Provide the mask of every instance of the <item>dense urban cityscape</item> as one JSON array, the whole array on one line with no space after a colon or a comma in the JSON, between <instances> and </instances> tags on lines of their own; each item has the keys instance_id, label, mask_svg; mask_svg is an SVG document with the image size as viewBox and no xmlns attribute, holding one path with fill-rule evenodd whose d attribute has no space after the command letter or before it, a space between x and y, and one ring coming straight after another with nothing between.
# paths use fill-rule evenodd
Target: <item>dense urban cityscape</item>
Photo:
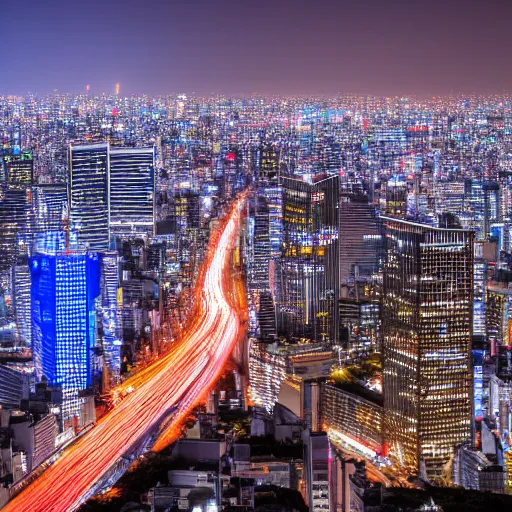
<instances>
[{"instance_id":1,"label":"dense urban cityscape","mask_svg":"<svg viewBox=\"0 0 512 512\"><path fill-rule=\"evenodd\" d=\"M120 83L109 94L93 95L87 85L82 95L0 96L0 507L7 512L92 510L285 511L455 510L452 503L511 507L512 483L512 96L456 96L431 98L350 96L322 97L123 96Z\"/></svg>"}]
</instances>

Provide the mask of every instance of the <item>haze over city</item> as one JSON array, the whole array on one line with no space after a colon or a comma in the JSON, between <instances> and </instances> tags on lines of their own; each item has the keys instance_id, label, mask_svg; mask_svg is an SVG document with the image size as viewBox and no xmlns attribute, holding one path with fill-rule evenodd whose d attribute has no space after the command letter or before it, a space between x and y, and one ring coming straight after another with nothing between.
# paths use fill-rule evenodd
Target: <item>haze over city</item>
<instances>
[{"instance_id":1,"label":"haze over city","mask_svg":"<svg viewBox=\"0 0 512 512\"><path fill-rule=\"evenodd\" d=\"M56 89L64 93L81 93L89 83L93 94L113 92L114 83L121 83L123 95L140 94L156 95L177 92L205 94L255 94L307 95L332 94L416 95L427 96L460 93L492 94L510 90L512 81L512 47L509 41L509 28L512 17L512 4L495 0L483 1L434 0L429 2L367 0L357 1L262 0L257 2L230 0L172 0L126 1L4 0L2 4L2 69L0 73L0 94L49 93Z\"/></svg>"},{"instance_id":2,"label":"haze over city","mask_svg":"<svg viewBox=\"0 0 512 512\"><path fill-rule=\"evenodd\" d=\"M147 0L0 0L0 509L4 512L420 512L512 511L512 46L509 42L512 7L496 1L276 0Z\"/></svg>"}]
</instances>

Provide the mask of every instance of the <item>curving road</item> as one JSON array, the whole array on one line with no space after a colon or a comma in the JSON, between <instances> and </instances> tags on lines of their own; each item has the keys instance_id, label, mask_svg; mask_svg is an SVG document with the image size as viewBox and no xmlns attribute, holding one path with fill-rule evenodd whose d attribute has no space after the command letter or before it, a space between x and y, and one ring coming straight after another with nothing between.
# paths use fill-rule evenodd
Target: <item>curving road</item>
<instances>
[{"instance_id":1,"label":"curving road","mask_svg":"<svg viewBox=\"0 0 512 512\"><path fill-rule=\"evenodd\" d=\"M202 399L222 372L234 346L244 333L244 305L237 300L236 279L231 262L231 252L235 244L240 225L241 207L246 196L241 196L235 203L226 218L212 234L206 260L196 286L196 308L178 346L167 355L123 384L124 389L134 389L92 429L64 451L57 461L3 508L3 512L67 512L73 510L82 502L96 482L132 447L157 428L174 407L175 411L153 449L158 450L164 447L178 435L182 420L190 410Z\"/></svg>"}]
</instances>

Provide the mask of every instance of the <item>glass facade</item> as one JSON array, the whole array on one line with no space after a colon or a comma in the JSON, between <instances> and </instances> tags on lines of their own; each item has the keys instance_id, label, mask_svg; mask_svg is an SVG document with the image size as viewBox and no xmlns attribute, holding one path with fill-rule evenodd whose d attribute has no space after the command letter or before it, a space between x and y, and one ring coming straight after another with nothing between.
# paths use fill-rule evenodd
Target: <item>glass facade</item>
<instances>
[{"instance_id":1,"label":"glass facade","mask_svg":"<svg viewBox=\"0 0 512 512\"><path fill-rule=\"evenodd\" d=\"M80 244L86 244L90 250L101 251L108 250L109 246L109 145L105 143L85 146L70 146L70 217L72 229L78 232L78 239Z\"/></svg>"},{"instance_id":2,"label":"glass facade","mask_svg":"<svg viewBox=\"0 0 512 512\"><path fill-rule=\"evenodd\" d=\"M8 156L5 157L6 166L7 182L11 184L32 185L34 177L34 162L32 153L29 150L18 155Z\"/></svg>"},{"instance_id":3,"label":"glass facade","mask_svg":"<svg viewBox=\"0 0 512 512\"><path fill-rule=\"evenodd\" d=\"M456 446L471 438L472 394L471 353L472 343L474 233L465 230L441 229L390 218L383 218L385 229L385 261L383 279L382 325L383 343L384 432L389 453L402 465L417 473L424 470L428 478L435 480L442 476L444 466L449 460Z\"/></svg>"},{"instance_id":4,"label":"glass facade","mask_svg":"<svg viewBox=\"0 0 512 512\"><path fill-rule=\"evenodd\" d=\"M329 340L333 343L338 337L339 260L338 237L339 211L339 177L331 177L311 185L303 181L290 178L282 178L283 229L282 254L280 264L278 318L278 326L280 331L292 337L305 337L318 341Z\"/></svg>"},{"instance_id":5,"label":"glass facade","mask_svg":"<svg viewBox=\"0 0 512 512\"><path fill-rule=\"evenodd\" d=\"M331 384L323 384L321 394L323 419L327 429L333 429L359 444L363 445L380 454L382 449L382 427L383 419L382 396L377 393L361 387L356 384L348 385L346 390Z\"/></svg>"},{"instance_id":6,"label":"glass facade","mask_svg":"<svg viewBox=\"0 0 512 512\"><path fill-rule=\"evenodd\" d=\"M121 359L120 346L122 345L121 328L121 317L118 306L117 297L118 289L120 285L119 278L119 262L120 258L116 252L110 252L103 255L101 261L101 304L98 309L99 319L99 323L102 328L102 342L105 363L110 373L111 379L114 383L119 376L121 367Z\"/></svg>"},{"instance_id":7,"label":"glass facade","mask_svg":"<svg viewBox=\"0 0 512 512\"><path fill-rule=\"evenodd\" d=\"M56 255L36 254L30 260L30 267L32 286L32 340L34 363L39 381L44 374L51 386L61 386L63 394L63 419L78 415L80 408L79 391L89 388L92 383L91 361L95 344L95 298L99 295L100 279L100 256L94 253Z\"/></svg>"},{"instance_id":8,"label":"glass facade","mask_svg":"<svg viewBox=\"0 0 512 512\"><path fill-rule=\"evenodd\" d=\"M147 235L153 235L155 231L155 211L156 205L155 182L155 153L154 148L123 148L110 150L110 226L111 236L136 235L142 236Z\"/></svg>"},{"instance_id":9,"label":"glass facade","mask_svg":"<svg viewBox=\"0 0 512 512\"><path fill-rule=\"evenodd\" d=\"M367 195L343 195L340 204L340 278L342 284L351 284L355 281L369 279L377 270L381 255L382 236L378 218L376 212L375 206L369 203Z\"/></svg>"},{"instance_id":10,"label":"glass facade","mask_svg":"<svg viewBox=\"0 0 512 512\"><path fill-rule=\"evenodd\" d=\"M22 246L30 243L33 230L33 217L31 213L31 208L33 197L31 189L26 187L15 187L8 185L0 185L0 271L8 269L14 262L18 254L22 253Z\"/></svg>"},{"instance_id":11,"label":"glass facade","mask_svg":"<svg viewBox=\"0 0 512 512\"><path fill-rule=\"evenodd\" d=\"M35 204L37 228L39 232L54 231L62 231L68 218L68 208L67 185L64 183L60 184L46 184L34 186L35 196Z\"/></svg>"}]
</instances>

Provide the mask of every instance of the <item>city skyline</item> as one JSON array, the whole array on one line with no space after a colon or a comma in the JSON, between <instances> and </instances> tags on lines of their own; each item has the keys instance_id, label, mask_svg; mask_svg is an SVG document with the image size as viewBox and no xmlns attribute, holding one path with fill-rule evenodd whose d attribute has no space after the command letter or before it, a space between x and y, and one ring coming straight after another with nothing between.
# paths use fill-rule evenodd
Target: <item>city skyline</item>
<instances>
[{"instance_id":1,"label":"city skyline","mask_svg":"<svg viewBox=\"0 0 512 512\"><path fill-rule=\"evenodd\" d=\"M4 35L5 61L0 80L0 94L48 93L56 89L68 93L83 92L88 84L95 94L114 92L117 82L123 95L142 94L156 95L177 92L204 94L324 95L343 94L407 95L488 94L511 90L512 72L505 64L512 56L512 51L507 43L507 20L512 14L512 7L495 2L471 1L462 9L457 1L431 2L427 5L368 1L358 3L321 1L312 6L307 2L263 1L254 6L228 0L213 2L167 2L155 0L143 6L131 1L102 3L96 0L78 5L56 0L51 0L43 5L33 0L9 1L2 7L5 19L20 19L20 23L7 23Z\"/></svg>"},{"instance_id":2,"label":"city skyline","mask_svg":"<svg viewBox=\"0 0 512 512\"><path fill-rule=\"evenodd\" d=\"M230 0L66 1L4 0L0 84L0 509L4 512L97 512L107 510L213 512L443 510L465 503L467 510L512 510L512 71L508 66L512 53L507 37L512 8L481 0L432 2L264 0L253 3Z\"/></svg>"}]
</instances>

